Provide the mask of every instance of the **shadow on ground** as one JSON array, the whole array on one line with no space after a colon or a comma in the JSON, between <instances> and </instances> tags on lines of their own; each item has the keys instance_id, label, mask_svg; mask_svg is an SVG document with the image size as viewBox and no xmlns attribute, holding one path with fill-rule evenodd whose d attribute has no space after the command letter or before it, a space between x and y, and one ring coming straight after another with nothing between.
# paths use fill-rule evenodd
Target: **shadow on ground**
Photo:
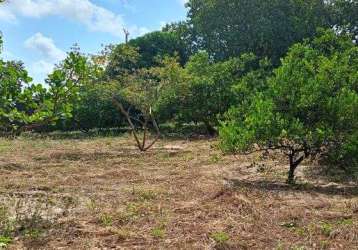
<instances>
[{"instance_id":1,"label":"shadow on ground","mask_svg":"<svg viewBox=\"0 0 358 250\"><path fill-rule=\"evenodd\" d=\"M358 186L339 185L333 184L322 185L306 184L302 184L290 185L271 181L261 180L247 180L231 179L226 180L235 188L247 188L260 190L265 191L292 191L299 192L308 193L312 194L317 193L329 195L354 196L358 196Z\"/></svg>"}]
</instances>

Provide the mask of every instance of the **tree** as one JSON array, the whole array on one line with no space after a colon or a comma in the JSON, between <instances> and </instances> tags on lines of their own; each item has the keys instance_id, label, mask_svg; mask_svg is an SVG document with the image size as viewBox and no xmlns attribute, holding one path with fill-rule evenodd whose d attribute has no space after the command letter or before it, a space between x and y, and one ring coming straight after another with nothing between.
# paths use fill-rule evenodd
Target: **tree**
<instances>
[{"instance_id":1,"label":"tree","mask_svg":"<svg viewBox=\"0 0 358 250\"><path fill-rule=\"evenodd\" d=\"M167 89L166 101L172 104L165 107L170 107L176 121L180 123L203 123L206 127L208 133L213 135L216 134L216 127L218 124L218 118L226 112L235 102L235 96L231 89L246 73L255 69L259 66L259 59L252 54L244 54L239 58L235 58L222 62L215 63L206 52L199 52L190 58L189 62L182 69L174 64L168 64L168 67L164 67L166 74L162 74L160 78L172 83L167 85L172 87Z\"/></svg>"},{"instance_id":2,"label":"tree","mask_svg":"<svg viewBox=\"0 0 358 250\"><path fill-rule=\"evenodd\" d=\"M180 41L181 46L184 47L184 56L181 56L181 58L185 58L185 62L193 55L199 51L201 47L197 44L196 39L197 35L195 30L188 22L184 21L179 21L181 22L176 22L167 24L163 27L162 31L164 32L168 32L174 35L178 41ZM181 60L181 65L184 65L183 60Z\"/></svg>"},{"instance_id":3,"label":"tree","mask_svg":"<svg viewBox=\"0 0 358 250\"><path fill-rule=\"evenodd\" d=\"M280 59L291 45L304 39L315 35L317 27L328 27L328 16L326 6L324 0L310 0L308 1L296 0L190 0L187 5L189 10L188 15L188 24L193 30L195 37L195 43L199 44L201 48L208 51L210 55L219 60L223 60L232 57L239 56L244 53L253 53L261 58L267 57L272 60L274 64L278 64Z\"/></svg>"},{"instance_id":4,"label":"tree","mask_svg":"<svg viewBox=\"0 0 358 250\"><path fill-rule=\"evenodd\" d=\"M109 55L108 62L105 73L106 77L110 80L115 80L120 81L123 76L133 73L138 69L138 62L140 58L140 55L137 48L127 44L121 44L114 47L111 51Z\"/></svg>"},{"instance_id":5,"label":"tree","mask_svg":"<svg viewBox=\"0 0 358 250\"><path fill-rule=\"evenodd\" d=\"M151 67L158 66L158 62L166 56L171 57L177 55L181 64L184 65L188 59L186 54L185 47L183 43L177 36L174 32L155 31L144 35L135 39L130 40L128 44L133 47L138 49L138 52L140 56L138 63L138 68L147 68Z\"/></svg>"},{"instance_id":6,"label":"tree","mask_svg":"<svg viewBox=\"0 0 358 250\"><path fill-rule=\"evenodd\" d=\"M112 85L105 82L97 81L99 82L95 82L82 85L79 91L79 98L74 102L73 107L73 114L71 118L65 120L66 129L79 129L82 131L87 132L92 129L114 128L124 124L123 116L119 114L117 110L113 105L111 100L111 96L119 90L114 89Z\"/></svg>"},{"instance_id":7,"label":"tree","mask_svg":"<svg viewBox=\"0 0 358 250\"><path fill-rule=\"evenodd\" d=\"M255 97L242 108L233 107L226 115L226 120L222 122L220 130L221 146L224 151L231 152L251 152L257 150L268 150L272 149L281 150L289 159L288 183L293 183L295 170L304 159L315 156L337 145L341 145L355 134L358 129L358 49L349 36L338 36L331 31L321 32L320 35L312 40L292 46L288 54L282 61L282 66L274 71L274 76L268 79L268 86L266 91L256 93Z\"/></svg>"},{"instance_id":8,"label":"tree","mask_svg":"<svg viewBox=\"0 0 358 250\"><path fill-rule=\"evenodd\" d=\"M187 57L184 44L177 36L174 32L156 31L131 40L126 44L120 44L112 48L108 60L108 64L106 70L106 74L110 80L119 80L124 75L133 73L138 69L154 67L159 66L161 60L168 56L171 57L178 56L181 64L185 64L188 58Z\"/></svg>"},{"instance_id":9,"label":"tree","mask_svg":"<svg viewBox=\"0 0 358 250\"><path fill-rule=\"evenodd\" d=\"M140 151L146 151L152 147L159 139L161 135L160 131L155 118L154 109L159 96L161 87L154 75L151 69L139 69L134 73L123 76L120 90L120 98L113 94L112 100L114 105L126 118L129 125L130 126L137 145ZM153 141L147 144L147 134L150 123L154 126L156 132L156 136ZM143 137L141 141L140 139L135 124L136 123L140 123L143 131ZM131 111L133 108L140 111L140 115L136 117L131 116ZM123 104L125 102L131 104L127 110Z\"/></svg>"},{"instance_id":10,"label":"tree","mask_svg":"<svg viewBox=\"0 0 358 250\"><path fill-rule=\"evenodd\" d=\"M330 8L331 18L330 22L332 27L341 32L346 32L352 35L356 39L358 39L358 0L332 0L328 2Z\"/></svg>"},{"instance_id":11,"label":"tree","mask_svg":"<svg viewBox=\"0 0 358 250\"><path fill-rule=\"evenodd\" d=\"M47 89L40 84L31 84L32 79L28 75L21 62L5 62L0 59L0 122L2 134L7 135L17 135L24 131L29 130L37 129L49 124L54 124L60 120L71 117L74 105L78 99L79 87L91 77L90 71L87 68L87 59L78 52L80 51L72 50L68 55L66 59L56 67L46 80L48 87Z\"/></svg>"},{"instance_id":12,"label":"tree","mask_svg":"<svg viewBox=\"0 0 358 250\"><path fill-rule=\"evenodd\" d=\"M43 118L44 112L39 110L41 103L47 99L47 95L46 90L41 85L29 84L32 80L29 76L22 63L12 61L6 62L0 59L0 134L7 136L17 135L28 125L42 120Z\"/></svg>"},{"instance_id":13,"label":"tree","mask_svg":"<svg viewBox=\"0 0 358 250\"><path fill-rule=\"evenodd\" d=\"M117 91L110 83L106 82L105 71L107 60L107 54L105 53L99 55L89 56L83 55L78 48L75 47L62 64L58 66L56 70L60 73L60 79L49 79L50 85L60 80L60 86L71 88L69 92L72 92L71 98L67 98L66 104L69 112L59 122L58 126L62 129L79 129L86 132L90 129L95 128L100 128L115 127L123 123L122 118L112 104L111 95Z\"/></svg>"}]
</instances>

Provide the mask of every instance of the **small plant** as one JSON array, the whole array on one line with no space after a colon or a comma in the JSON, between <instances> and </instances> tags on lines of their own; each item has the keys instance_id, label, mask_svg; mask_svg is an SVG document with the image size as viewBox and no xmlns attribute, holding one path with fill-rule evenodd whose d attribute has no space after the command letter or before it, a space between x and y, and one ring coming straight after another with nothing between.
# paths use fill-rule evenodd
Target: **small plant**
<instances>
[{"instance_id":1,"label":"small plant","mask_svg":"<svg viewBox=\"0 0 358 250\"><path fill-rule=\"evenodd\" d=\"M7 247L12 241L12 239L10 237L6 236L1 236L0 234L0 249L3 249Z\"/></svg>"},{"instance_id":2,"label":"small plant","mask_svg":"<svg viewBox=\"0 0 358 250\"><path fill-rule=\"evenodd\" d=\"M214 154L210 156L210 162L214 164L218 163L221 159L220 155L216 154Z\"/></svg>"},{"instance_id":3,"label":"small plant","mask_svg":"<svg viewBox=\"0 0 358 250\"><path fill-rule=\"evenodd\" d=\"M151 232L152 236L156 238L164 238L165 236L165 230L161 227L156 227L158 228L154 228Z\"/></svg>"},{"instance_id":4,"label":"small plant","mask_svg":"<svg viewBox=\"0 0 358 250\"><path fill-rule=\"evenodd\" d=\"M110 215L105 213L105 214L100 215L100 218L99 219L102 225L108 227L108 226L112 226L113 222L113 217Z\"/></svg>"},{"instance_id":5,"label":"small plant","mask_svg":"<svg viewBox=\"0 0 358 250\"><path fill-rule=\"evenodd\" d=\"M138 189L133 188L132 193L133 195L137 197L138 200L142 201L146 201L153 200L157 198L157 194L156 192L152 190Z\"/></svg>"},{"instance_id":6,"label":"small plant","mask_svg":"<svg viewBox=\"0 0 358 250\"><path fill-rule=\"evenodd\" d=\"M228 234L224 232L220 231L221 232L215 232L210 235L210 239L211 237L217 244L222 245L226 244L229 240L230 238Z\"/></svg>"},{"instance_id":7,"label":"small plant","mask_svg":"<svg viewBox=\"0 0 358 250\"><path fill-rule=\"evenodd\" d=\"M333 230L333 226L330 224L326 222L322 222L320 225L320 229L323 234L328 237L330 236Z\"/></svg>"},{"instance_id":8,"label":"small plant","mask_svg":"<svg viewBox=\"0 0 358 250\"><path fill-rule=\"evenodd\" d=\"M354 223L352 219L344 219L340 221L339 220L338 224L343 226L347 226L355 224Z\"/></svg>"}]
</instances>

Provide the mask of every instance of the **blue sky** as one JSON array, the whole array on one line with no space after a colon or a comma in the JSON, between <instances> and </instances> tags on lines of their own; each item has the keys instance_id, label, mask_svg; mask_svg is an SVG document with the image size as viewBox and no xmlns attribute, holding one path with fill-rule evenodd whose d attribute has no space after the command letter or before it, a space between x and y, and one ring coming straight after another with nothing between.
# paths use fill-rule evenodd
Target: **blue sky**
<instances>
[{"instance_id":1,"label":"blue sky","mask_svg":"<svg viewBox=\"0 0 358 250\"><path fill-rule=\"evenodd\" d=\"M164 23L176 21L185 19L186 11L184 6L185 0L9 0L9 2L0 6L0 28L4 36L4 48L1 56L8 60L20 60L24 62L30 74L36 82L42 82L46 76L52 69L54 64L62 60L72 45L77 42L84 53L95 53L101 50L101 44L119 43L124 41L122 28L126 27L130 32L132 38L155 30L159 30Z\"/></svg>"}]
</instances>

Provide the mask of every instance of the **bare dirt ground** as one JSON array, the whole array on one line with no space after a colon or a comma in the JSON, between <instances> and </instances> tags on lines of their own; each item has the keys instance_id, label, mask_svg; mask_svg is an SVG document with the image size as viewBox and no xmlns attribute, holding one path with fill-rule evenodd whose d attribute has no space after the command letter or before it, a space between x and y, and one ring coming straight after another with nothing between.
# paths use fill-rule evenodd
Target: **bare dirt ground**
<instances>
[{"instance_id":1,"label":"bare dirt ground","mask_svg":"<svg viewBox=\"0 0 358 250\"><path fill-rule=\"evenodd\" d=\"M310 167L303 167L299 173L299 185L292 187L285 185L287 167L283 158L263 158L258 155L244 156L223 156L217 148L216 140L162 140L151 150L145 153L138 152L128 136L112 138L100 138L76 140L72 139L53 140L49 139L34 139L0 140L0 243L10 249L358 249L358 188L353 183L337 184L309 173Z\"/></svg>"}]
</instances>

